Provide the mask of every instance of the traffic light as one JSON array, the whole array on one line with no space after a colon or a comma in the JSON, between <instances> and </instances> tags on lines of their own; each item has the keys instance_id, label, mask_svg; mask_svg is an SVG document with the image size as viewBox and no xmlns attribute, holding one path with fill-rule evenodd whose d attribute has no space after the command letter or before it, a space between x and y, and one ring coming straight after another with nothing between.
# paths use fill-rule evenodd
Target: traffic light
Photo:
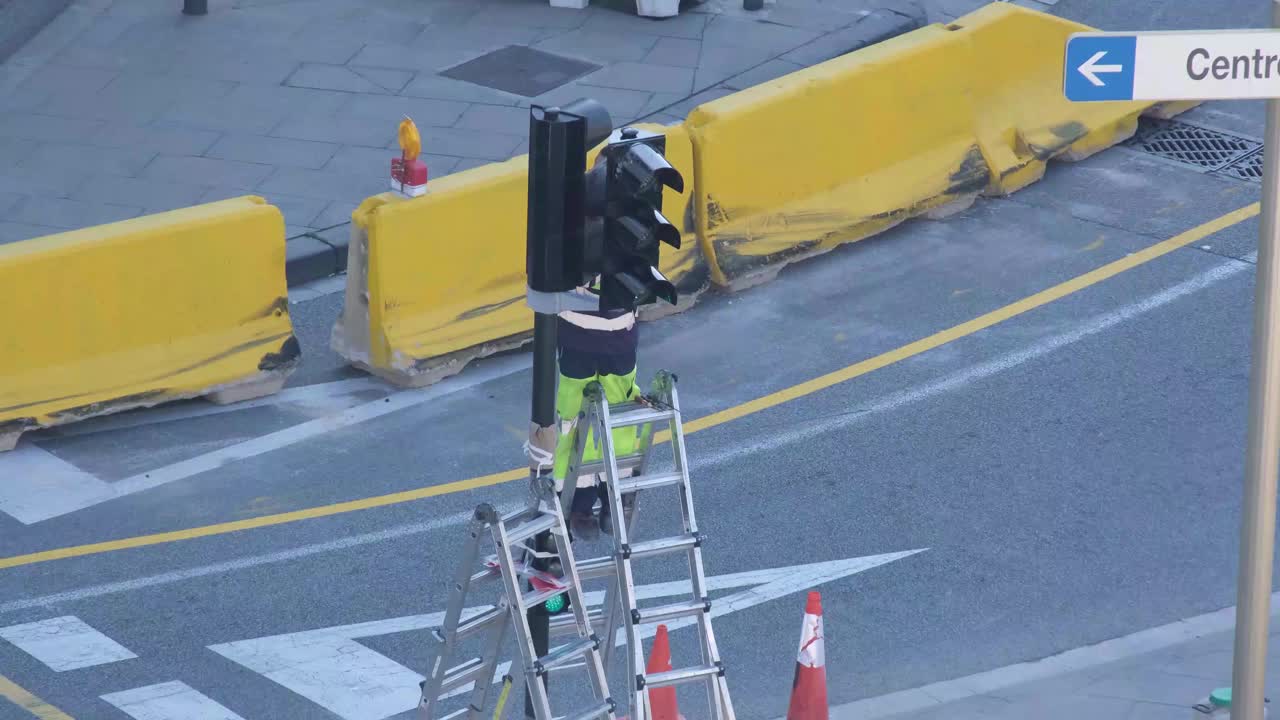
<instances>
[{"instance_id":1,"label":"traffic light","mask_svg":"<svg viewBox=\"0 0 1280 720\"><path fill-rule=\"evenodd\" d=\"M542 318L567 310L590 311L627 311L662 300L676 305L677 289L658 269L662 243L678 249L681 245L680 229L662 214L663 193L667 187L683 194L684 178L665 158L666 135L628 127L615 132L607 111L597 102L584 98L559 108L532 107L530 113L528 226L526 265L527 305ZM587 151L608 139L590 172L586 168ZM598 295L578 291L598 275L600 282Z\"/></svg>"},{"instance_id":2,"label":"traffic light","mask_svg":"<svg viewBox=\"0 0 1280 720\"><path fill-rule=\"evenodd\" d=\"M567 592L546 600L543 605L544 612L548 615L558 615L568 610L570 601Z\"/></svg>"},{"instance_id":3,"label":"traffic light","mask_svg":"<svg viewBox=\"0 0 1280 720\"><path fill-rule=\"evenodd\" d=\"M677 300L676 288L658 269L661 243L679 249L681 242L680 230L661 213L664 188L669 187L681 193L685 190L682 175L665 160L665 135L624 127L602 151L602 161L587 175L585 207L589 215L599 211L603 218L602 238L598 258L591 257L585 267L600 272L600 310L630 310L662 300L674 305Z\"/></svg>"},{"instance_id":4,"label":"traffic light","mask_svg":"<svg viewBox=\"0 0 1280 720\"><path fill-rule=\"evenodd\" d=\"M531 107L530 116L526 273L531 302L537 312L555 311L554 295L571 291L583 284L586 278L584 239L586 214L586 151L607 138L612 130L612 121L603 106L591 99L581 99L559 108Z\"/></svg>"}]
</instances>

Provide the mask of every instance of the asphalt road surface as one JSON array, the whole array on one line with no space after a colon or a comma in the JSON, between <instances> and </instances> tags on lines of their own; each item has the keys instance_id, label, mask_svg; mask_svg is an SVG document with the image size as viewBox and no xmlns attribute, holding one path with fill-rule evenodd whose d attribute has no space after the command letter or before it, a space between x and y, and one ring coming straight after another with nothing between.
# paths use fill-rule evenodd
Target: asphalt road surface
<instances>
[{"instance_id":1,"label":"asphalt road surface","mask_svg":"<svg viewBox=\"0 0 1280 720\"><path fill-rule=\"evenodd\" d=\"M642 376L665 367L679 373L695 490L717 610L716 628L740 718L766 720L785 714L806 590L822 591L831 702L854 700L1029 660L1232 605L1247 395L1258 184L1204 173L1122 147L1073 165L1055 165L1043 181L1007 199L983 200L947 221L919 221L784 271L776 281L733 296L707 296L689 312L643 326ZM442 610L468 512L482 501L512 507L524 497L523 483L498 474L521 467L530 380L527 352L489 358L430 390L400 392L344 367L325 347L341 295L330 293L292 305L307 364L282 395L244 407L218 408L198 402L122 415L34 435L0 464L0 688L19 688L76 719L409 718L426 660L427 632ZM1061 0L1060 13L1113 29L1155 26L1099 2ZM1194 111L1192 121L1257 136L1262 132L1252 108L1220 104ZM673 496L654 493L642 499L642 533L661 533L674 520ZM654 600L669 594L680 567L654 563L637 578ZM671 632L676 665L694 661L695 635L685 626ZM573 669L555 680L556 698L572 703L579 677ZM683 714L703 717L700 694L681 689ZM1258 19L1251 2L1226 5L1246 25ZM35 713L0 701L0 718L29 718Z\"/></svg>"}]
</instances>

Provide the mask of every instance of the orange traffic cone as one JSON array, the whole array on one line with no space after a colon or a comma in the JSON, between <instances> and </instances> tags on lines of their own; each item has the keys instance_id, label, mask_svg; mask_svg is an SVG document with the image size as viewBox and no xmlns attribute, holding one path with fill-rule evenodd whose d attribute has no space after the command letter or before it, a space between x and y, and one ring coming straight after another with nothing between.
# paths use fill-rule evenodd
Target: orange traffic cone
<instances>
[{"instance_id":1,"label":"orange traffic cone","mask_svg":"<svg viewBox=\"0 0 1280 720\"><path fill-rule=\"evenodd\" d=\"M825 667L824 635L820 595L817 591L811 591L808 596L802 630L787 720L828 720L829 715Z\"/></svg>"},{"instance_id":2,"label":"orange traffic cone","mask_svg":"<svg viewBox=\"0 0 1280 720\"><path fill-rule=\"evenodd\" d=\"M649 689L649 720L684 720L678 711L675 686ZM659 624L652 649L646 668L646 674L650 675L672 670L668 630L665 624Z\"/></svg>"},{"instance_id":3,"label":"orange traffic cone","mask_svg":"<svg viewBox=\"0 0 1280 720\"><path fill-rule=\"evenodd\" d=\"M679 713L677 705L676 688L668 687L649 689L649 711L646 720L685 720L684 716ZM668 630L665 624L659 624L646 668L647 675L668 671L672 669ZM643 713L636 712L636 717L646 717ZM628 720L628 715L619 719Z\"/></svg>"}]
</instances>

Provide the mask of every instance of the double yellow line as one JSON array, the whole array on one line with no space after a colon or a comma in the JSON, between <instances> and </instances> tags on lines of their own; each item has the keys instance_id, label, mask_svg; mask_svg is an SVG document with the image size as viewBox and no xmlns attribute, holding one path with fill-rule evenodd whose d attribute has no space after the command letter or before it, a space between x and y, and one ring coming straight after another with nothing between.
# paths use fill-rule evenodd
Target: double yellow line
<instances>
[{"instance_id":1,"label":"double yellow line","mask_svg":"<svg viewBox=\"0 0 1280 720\"><path fill-rule=\"evenodd\" d=\"M687 434L718 426L808 395L858 377L972 334L1047 304L1155 259L1257 215L1261 209L1258 202L1231 212L1108 264L978 317L895 349L810 380L688 422L684 426ZM254 518L89 544L65 547L0 559L0 569L213 536L393 505L495 485L527 477L527 468L518 468L496 473L422 488ZM661 432L655 439L662 442L669 438Z\"/></svg>"}]
</instances>

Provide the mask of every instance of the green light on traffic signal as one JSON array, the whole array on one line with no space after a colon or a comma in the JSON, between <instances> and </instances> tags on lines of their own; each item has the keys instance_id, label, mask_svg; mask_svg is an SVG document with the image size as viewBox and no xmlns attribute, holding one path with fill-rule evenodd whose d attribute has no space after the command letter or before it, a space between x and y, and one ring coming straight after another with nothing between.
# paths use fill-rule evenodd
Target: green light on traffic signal
<instances>
[{"instance_id":1,"label":"green light on traffic signal","mask_svg":"<svg viewBox=\"0 0 1280 720\"><path fill-rule=\"evenodd\" d=\"M567 604L566 595L560 594L544 602L544 608L548 614L556 614L561 612L566 608Z\"/></svg>"}]
</instances>

